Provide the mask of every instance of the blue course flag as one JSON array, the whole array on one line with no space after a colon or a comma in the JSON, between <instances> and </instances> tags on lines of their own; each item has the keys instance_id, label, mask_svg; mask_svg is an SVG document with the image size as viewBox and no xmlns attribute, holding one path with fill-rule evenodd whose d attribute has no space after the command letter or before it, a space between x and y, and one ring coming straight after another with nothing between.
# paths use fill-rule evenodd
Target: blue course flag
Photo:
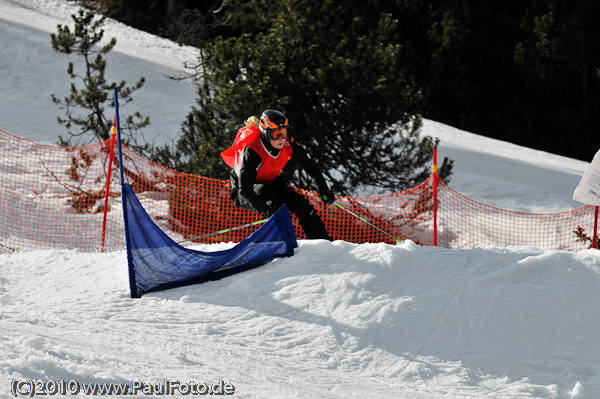
<instances>
[{"instance_id":1,"label":"blue course flag","mask_svg":"<svg viewBox=\"0 0 600 399\"><path fill-rule=\"evenodd\" d=\"M278 257L292 256L297 243L294 229L288 209L284 206L256 231L241 242L227 250L212 252L196 251L182 247L165 234L151 219L143 208L134 192L128 184L122 184L126 216L127 255L130 272L131 298L139 298L145 293L222 278L229 275L265 264Z\"/></svg>"}]
</instances>

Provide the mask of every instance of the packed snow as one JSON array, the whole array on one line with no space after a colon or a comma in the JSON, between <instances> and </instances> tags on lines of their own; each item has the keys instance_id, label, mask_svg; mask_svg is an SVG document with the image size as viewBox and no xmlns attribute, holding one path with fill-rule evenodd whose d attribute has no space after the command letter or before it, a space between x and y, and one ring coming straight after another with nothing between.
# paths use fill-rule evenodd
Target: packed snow
<instances>
[{"instance_id":1,"label":"packed snow","mask_svg":"<svg viewBox=\"0 0 600 399\"><path fill-rule=\"evenodd\" d=\"M0 397L24 396L32 386L63 397L87 397L88 384L126 384L137 397L159 396L162 388L172 397L194 396L209 391L245 398L600 398L600 254L596 249L577 252L545 251L529 247L458 250L421 246L407 240L396 245L317 241L300 241L293 257L276 260L267 265L217 281L147 294L140 299L130 299L126 254L122 251L101 254L62 250L43 250L0 255ZM49 35L58 24L68 24L77 7L66 0L0 0L0 129L38 142L54 143L64 129L55 122L60 113L49 96L68 90L65 56L52 52ZM472 199L497 207L526 212L561 212L584 205L572 200L572 193L589 164L491 139L426 120L422 133L440 138L439 157L455 159L455 172L449 186ZM128 107L136 107L153 120L149 133L165 144L174 141L180 124L194 102L194 88L187 82L174 82L166 76L182 70L183 61L194 62L195 51L108 20L106 36L118 38L118 48L108 56L109 79L133 81L142 74L147 80L146 87ZM229 248L232 242L194 247L208 252Z\"/></svg>"}]
</instances>

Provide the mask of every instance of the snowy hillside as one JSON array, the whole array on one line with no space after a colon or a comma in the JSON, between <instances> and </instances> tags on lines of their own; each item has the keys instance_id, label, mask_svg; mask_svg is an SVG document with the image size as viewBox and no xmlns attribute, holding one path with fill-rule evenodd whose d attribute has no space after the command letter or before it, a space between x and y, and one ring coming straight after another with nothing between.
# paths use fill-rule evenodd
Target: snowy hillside
<instances>
[{"instance_id":1,"label":"snowy hillside","mask_svg":"<svg viewBox=\"0 0 600 399\"><path fill-rule=\"evenodd\" d=\"M57 123L56 118L65 114L51 101L51 93L60 98L69 95L70 81L66 73L68 62L73 60L77 72L79 59L75 56L67 56L56 52L51 48L50 33L54 33L58 24L72 26L73 22L70 16L79 10L74 3L66 0L0 0L0 7L0 87L0 129L42 143L57 144L58 135L66 136L65 128ZM196 62L197 51L190 47L183 47L169 41L136 30L112 20L105 24L105 38L117 37L117 46L105 58L107 62L106 78L109 82L125 80L132 86L142 75L147 79L144 87L133 94L134 102L122 107L122 113L131 114L137 111L150 116L151 126L146 132L148 141L162 144L170 142L179 135L179 126L194 103L195 89L189 82L176 82L168 78L183 71L183 62Z\"/></svg>"},{"instance_id":2,"label":"snowy hillside","mask_svg":"<svg viewBox=\"0 0 600 399\"><path fill-rule=\"evenodd\" d=\"M130 299L125 251L97 254L52 250L0 255L0 398L26 393L31 380L62 397L89 397L86 383L126 384L139 397L159 396L161 386L169 385L173 397L185 397L186 387L198 393L206 386L244 398L596 398L600 395L600 252L593 249L579 252L543 251L533 248L490 248L459 250L418 246L409 241L393 245L301 240L294 256L218 281L148 294L139 299ZM67 24L76 7L65 0L0 0L0 129L40 142L54 143L63 129L55 122L59 112L49 98L69 88L66 73L67 58L50 50L49 35L58 23ZM489 205L525 212L560 212L583 206L572 200L572 192L589 164L464 132L433 121L425 121L424 134L441 137L439 156L455 159L455 173L450 184L458 192ZM148 79L144 91L135 98L135 107L152 118L151 134L167 144L178 136L179 125L194 102L194 87L167 79L164 74L181 69L182 60L194 60L195 51L109 21L107 35L117 37L119 44L109 65L109 79L134 81L140 74ZM214 251L228 248L232 243L197 246L197 250Z\"/></svg>"},{"instance_id":3,"label":"snowy hillside","mask_svg":"<svg viewBox=\"0 0 600 399\"><path fill-rule=\"evenodd\" d=\"M221 379L234 385L236 397L251 398L530 398L593 398L600 389L599 339L600 257L596 251L545 253L531 249L447 250L405 242L397 246L382 244L357 245L344 242L302 241L295 256L219 281L149 294L138 300L129 299L125 254L93 255L62 251L44 251L1 256L0 307L2 314L0 350L0 384L6 398L13 378L129 383L133 380L154 383L166 379L213 383Z\"/></svg>"}]
</instances>

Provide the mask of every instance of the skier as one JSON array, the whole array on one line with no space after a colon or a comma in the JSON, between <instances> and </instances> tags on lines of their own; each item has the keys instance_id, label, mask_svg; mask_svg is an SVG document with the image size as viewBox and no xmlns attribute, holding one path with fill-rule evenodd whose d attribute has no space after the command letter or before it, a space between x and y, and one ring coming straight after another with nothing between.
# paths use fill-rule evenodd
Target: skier
<instances>
[{"instance_id":1,"label":"skier","mask_svg":"<svg viewBox=\"0 0 600 399\"><path fill-rule=\"evenodd\" d=\"M335 197L329 189L320 169L301 146L288 134L288 120L282 112L275 110L265 110L259 119L253 115L245 121L245 126L238 130L235 141L230 148L220 153L227 165L231 167L230 177L232 188L230 196L235 205L244 209L258 211L267 218L271 216L284 204L297 216L307 239L325 239L332 241L321 219L314 208L306 198L288 185L286 181L280 173L290 158L298 161L302 166L316 181L321 200L328 205L335 201Z\"/></svg>"}]
</instances>

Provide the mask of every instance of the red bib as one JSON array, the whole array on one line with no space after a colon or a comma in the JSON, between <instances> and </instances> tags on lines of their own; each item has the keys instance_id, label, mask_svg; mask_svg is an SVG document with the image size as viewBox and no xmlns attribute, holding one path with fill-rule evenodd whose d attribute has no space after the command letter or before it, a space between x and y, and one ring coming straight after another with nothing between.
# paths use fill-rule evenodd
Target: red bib
<instances>
[{"instance_id":1,"label":"red bib","mask_svg":"<svg viewBox=\"0 0 600 399\"><path fill-rule=\"evenodd\" d=\"M260 132L258 128L252 127L243 127L238 130L235 140L231 147L220 153L223 159L227 165L235 170L238 175L244 149L247 145L261 157L262 162L257 172L256 183L269 184L278 176L285 165L291 157L292 153L292 149L288 137L284 146L277 156L271 155L260 139Z\"/></svg>"}]
</instances>

